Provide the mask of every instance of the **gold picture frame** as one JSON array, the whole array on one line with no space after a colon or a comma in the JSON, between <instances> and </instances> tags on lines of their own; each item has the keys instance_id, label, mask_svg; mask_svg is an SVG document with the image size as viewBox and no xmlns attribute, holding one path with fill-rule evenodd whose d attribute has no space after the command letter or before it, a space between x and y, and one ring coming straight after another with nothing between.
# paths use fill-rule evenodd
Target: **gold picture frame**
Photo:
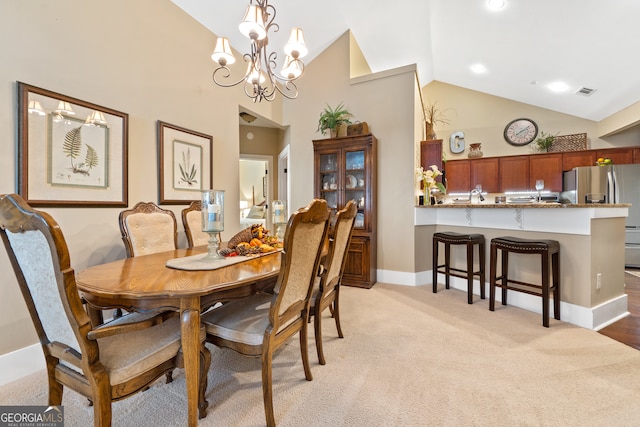
<instances>
[{"instance_id":1,"label":"gold picture frame","mask_svg":"<svg viewBox=\"0 0 640 427\"><path fill-rule=\"evenodd\" d=\"M195 200L200 200L202 190L212 189L212 158L213 140L212 136L161 121L157 121L158 146L159 204L188 204Z\"/></svg>"},{"instance_id":2,"label":"gold picture frame","mask_svg":"<svg viewBox=\"0 0 640 427\"><path fill-rule=\"evenodd\" d=\"M18 103L18 192L31 206L124 207L128 205L127 149L128 145L128 114L17 81Z\"/></svg>"}]
</instances>

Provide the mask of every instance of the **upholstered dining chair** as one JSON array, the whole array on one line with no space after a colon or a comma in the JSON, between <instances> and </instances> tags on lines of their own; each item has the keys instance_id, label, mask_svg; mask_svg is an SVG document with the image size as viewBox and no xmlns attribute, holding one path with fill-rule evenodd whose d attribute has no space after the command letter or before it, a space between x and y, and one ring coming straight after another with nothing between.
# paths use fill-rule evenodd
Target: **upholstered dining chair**
<instances>
[{"instance_id":1,"label":"upholstered dining chair","mask_svg":"<svg viewBox=\"0 0 640 427\"><path fill-rule=\"evenodd\" d=\"M340 283L342 278L347 257L346 256L351 239L357 210L356 202L351 199L344 208L336 213L335 221L329 232L329 241L328 250L322 266L322 273L316 277L316 283L310 304L311 308L310 313L314 318L315 344L320 365L326 364L322 343L322 312L328 307L335 322L339 338L344 337L341 327L339 312L339 305Z\"/></svg>"},{"instance_id":2,"label":"upholstered dining chair","mask_svg":"<svg viewBox=\"0 0 640 427\"><path fill-rule=\"evenodd\" d=\"M172 211L163 209L152 202L139 202L133 208L121 211L119 215L119 224L127 256L130 257L177 249L177 224L175 216Z\"/></svg>"},{"instance_id":3,"label":"upholstered dining chair","mask_svg":"<svg viewBox=\"0 0 640 427\"><path fill-rule=\"evenodd\" d=\"M190 205L181 211L182 221L187 239L188 249L197 246L207 245L209 241L209 234L202 231L202 224L201 201L194 201L190 203Z\"/></svg>"},{"instance_id":4,"label":"upholstered dining chair","mask_svg":"<svg viewBox=\"0 0 640 427\"><path fill-rule=\"evenodd\" d=\"M272 392L272 359L274 352L292 336L299 332L301 354L306 380L312 380L307 351L307 320L311 294L316 273L318 268L322 245L327 235L329 214L325 200L315 199L306 207L298 210L290 216L285 232L280 271L273 294L258 293L245 299L232 301L202 315L202 320L206 328L208 341L220 347L226 347L245 355L262 357L262 386L267 426L275 426Z\"/></svg>"},{"instance_id":5,"label":"upholstered dining chair","mask_svg":"<svg viewBox=\"0 0 640 427\"><path fill-rule=\"evenodd\" d=\"M131 322L132 316L127 316L94 328L83 306L76 285L74 270L71 268L68 248L60 227L51 216L44 212L33 210L19 195L0 195L0 234L38 336L45 357L48 380L48 405L55 406L61 405L64 386L68 387L85 396L94 404L94 426L110 426L112 417L111 402L123 399L145 389L160 376L182 366L180 322L179 317L165 314L136 316L137 322ZM204 344L204 328L201 339L199 406L201 418L205 415L207 404L204 398L210 355Z\"/></svg>"}]
</instances>

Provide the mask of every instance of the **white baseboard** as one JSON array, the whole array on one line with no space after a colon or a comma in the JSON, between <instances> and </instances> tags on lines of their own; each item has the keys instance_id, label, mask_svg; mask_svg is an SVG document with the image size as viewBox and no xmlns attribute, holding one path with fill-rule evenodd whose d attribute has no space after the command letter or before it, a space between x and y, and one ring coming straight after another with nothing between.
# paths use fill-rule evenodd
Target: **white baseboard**
<instances>
[{"instance_id":1,"label":"white baseboard","mask_svg":"<svg viewBox=\"0 0 640 427\"><path fill-rule=\"evenodd\" d=\"M43 369L46 367L41 345L38 343L6 354L0 355L0 386L14 381Z\"/></svg>"},{"instance_id":2,"label":"white baseboard","mask_svg":"<svg viewBox=\"0 0 640 427\"><path fill-rule=\"evenodd\" d=\"M627 306L627 295L623 295L591 308L584 307L564 302L561 302L561 320L587 329L598 330L628 315ZM377 277L379 282L398 285L419 286L432 284L432 270L414 273L378 270ZM513 291L508 292L508 304L541 314L542 310L541 298L536 296ZM467 280L451 276L450 287L467 292ZM479 281L474 279L474 294L479 295ZM496 292L496 301L501 303L501 292ZM489 287L487 282L485 289L488 305ZM553 316L552 309L549 315Z\"/></svg>"}]
</instances>

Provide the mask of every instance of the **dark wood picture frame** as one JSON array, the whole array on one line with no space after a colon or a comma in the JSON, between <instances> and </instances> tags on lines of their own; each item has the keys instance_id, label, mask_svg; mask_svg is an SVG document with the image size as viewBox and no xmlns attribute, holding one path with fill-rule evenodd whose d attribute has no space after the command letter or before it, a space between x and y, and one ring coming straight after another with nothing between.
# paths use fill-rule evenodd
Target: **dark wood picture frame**
<instances>
[{"instance_id":1,"label":"dark wood picture frame","mask_svg":"<svg viewBox=\"0 0 640 427\"><path fill-rule=\"evenodd\" d=\"M208 135L164 122L157 121L158 157L159 204L187 205L195 200L200 200L202 190L212 189L213 137Z\"/></svg>"},{"instance_id":2,"label":"dark wood picture frame","mask_svg":"<svg viewBox=\"0 0 640 427\"><path fill-rule=\"evenodd\" d=\"M18 105L18 193L32 206L69 207L126 207L128 203L128 114L17 81Z\"/></svg>"}]
</instances>

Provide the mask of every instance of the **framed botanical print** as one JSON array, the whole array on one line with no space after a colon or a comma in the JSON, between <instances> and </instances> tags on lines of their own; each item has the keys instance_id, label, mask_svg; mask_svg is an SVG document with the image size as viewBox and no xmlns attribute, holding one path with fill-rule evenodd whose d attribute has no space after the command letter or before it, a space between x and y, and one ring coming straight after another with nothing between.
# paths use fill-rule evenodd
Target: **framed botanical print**
<instances>
[{"instance_id":1,"label":"framed botanical print","mask_svg":"<svg viewBox=\"0 0 640 427\"><path fill-rule=\"evenodd\" d=\"M212 152L213 140L212 136L163 122L158 120L159 200L159 204L187 204L195 200L199 200L201 196L201 190L212 189Z\"/></svg>"},{"instance_id":2,"label":"framed botanical print","mask_svg":"<svg viewBox=\"0 0 640 427\"><path fill-rule=\"evenodd\" d=\"M31 206L126 207L128 203L127 196L127 158L128 114L23 83L18 82L19 136L18 161L18 192Z\"/></svg>"}]
</instances>

